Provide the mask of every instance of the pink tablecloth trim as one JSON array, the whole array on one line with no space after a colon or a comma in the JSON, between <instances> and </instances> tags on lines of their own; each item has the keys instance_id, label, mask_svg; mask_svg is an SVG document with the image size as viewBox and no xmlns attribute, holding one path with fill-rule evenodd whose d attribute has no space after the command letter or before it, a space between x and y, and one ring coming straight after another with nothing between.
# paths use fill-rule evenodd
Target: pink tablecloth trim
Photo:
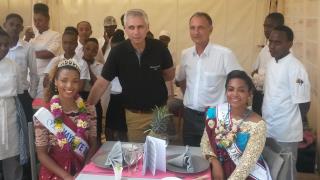
<instances>
[{"instance_id":1,"label":"pink tablecloth trim","mask_svg":"<svg viewBox=\"0 0 320 180\"><path fill-rule=\"evenodd\" d=\"M167 177L178 177L185 180L194 179L199 177L203 177L202 180L205 179L211 179L211 173L210 168L204 172L192 174L186 174L176 173L168 171L166 172L156 171L156 173L154 177L150 171L148 171L143 177L142 172L142 161L140 161L138 167L139 167L137 172L132 172L130 175L127 169L128 168L124 168L122 174L123 177L145 178L150 178L159 179ZM97 174L101 175L103 174L111 176L114 174L112 169L107 169L98 167L91 162L88 164L82 169L81 174Z\"/></svg>"}]
</instances>

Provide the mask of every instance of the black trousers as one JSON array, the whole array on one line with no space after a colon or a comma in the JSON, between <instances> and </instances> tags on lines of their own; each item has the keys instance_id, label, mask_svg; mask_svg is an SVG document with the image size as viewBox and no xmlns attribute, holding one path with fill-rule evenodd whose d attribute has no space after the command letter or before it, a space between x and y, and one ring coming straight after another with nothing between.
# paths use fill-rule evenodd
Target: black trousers
<instances>
[{"instance_id":1,"label":"black trousers","mask_svg":"<svg viewBox=\"0 0 320 180\"><path fill-rule=\"evenodd\" d=\"M102 108L100 100L99 100L97 104L95 105L97 120L97 142L99 146L101 144L101 140L102 126ZM87 100L89 93L90 92L82 91L79 93L80 95L84 100L85 101Z\"/></svg>"},{"instance_id":2,"label":"black trousers","mask_svg":"<svg viewBox=\"0 0 320 180\"><path fill-rule=\"evenodd\" d=\"M262 110L263 98L264 96L262 91L256 91L253 93L252 106L252 110L261 116L262 116Z\"/></svg>"},{"instance_id":3,"label":"black trousers","mask_svg":"<svg viewBox=\"0 0 320 180\"><path fill-rule=\"evenodd\" d=\"M127 132L128 130L126 122L126 116L125 109L123 103L123 99L122 94L111 94L109 103L108 108L106 114L105 133L107 141L108 140L118 141L117 140L123 141L127 141Z\"/></svg>"},{"instance_id":4,"label":"black trousers","mask_svg":"<svg viewBox=\"0 0 320 180\"><path fill-rule=\"evenodd\" d=\"M21 103L28 122L33 122L32 117L34 113L32 106L32 102L33 100L30 95L28 91L26 89L23 94L18 94L18 99L19 99Z\"/></svg>"},{"instance_id":5,"label":"black trousers","mask_svg":"<svg viewBox=\"0 0 320 180\"><path fill-rule=\"evenodd\" d=\"M34 120L32 119L34 112L32 106L32 102L33 100L30 95L28 91L26 89L23 94L18 94L18 98L22 105L26 118L28 122L32 122ZM23 166L23 180L26 180L31 179L31 166L30 161L24 165Z\"/></svg>"},{"instance_id":6,"label":"black trousers","mask_svg":"<svg viewBox=\"0 0 320 180\"><path fill-rule=\"evenodd\" d=\"M205 112L200 112L186 107L184 108L183 117L184 121L183 126L183 141L184 145L196 146L199 147L205 126Z\"/></svg>"}]
</instances>

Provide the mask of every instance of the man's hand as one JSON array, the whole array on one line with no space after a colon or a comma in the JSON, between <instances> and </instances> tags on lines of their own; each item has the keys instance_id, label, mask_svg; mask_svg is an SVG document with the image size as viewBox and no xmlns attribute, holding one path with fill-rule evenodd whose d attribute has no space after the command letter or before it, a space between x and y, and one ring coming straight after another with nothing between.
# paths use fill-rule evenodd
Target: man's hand
<instances>
[{"instance_id":1,"label":"man's hand","mask_svg":"<svg viewBox=\"0 0 320 180\"><path fill-rule=\"evenodd\" d=\"M49 79L49 75L47 74L45 74L43 81L43 87L45 88L49 87L50 80Z\"/></svg>"},{"instance_id":2,"label":"man's hand","mask_svg":"<svg viewBox=\"0 0 320 180\"><path fill-rule=\"evenodd\" d=\"M87 103L90 105L96 105L99 100L109 85L110 83L111 82L107 80L100 76L98 76L97 79L94 84L90 91L90 93L87 99Z\"/></svg>"},{"instance_id":3,"label":"man's hand","mask_svg":"<svg viewBox=\"0 0 320 180\"><path fill-rule=\"evenodd\" d=\"M254 70L251 74L251 78L252 76L253 78L254 74L258 73L258 69Z\"/></svg>"},{"instance_id":4,"label":"man's hand","mask_svg":"<svg viewBox=\"0 0 320 180\"><path fill-rule=\"evenodd\" d=\"M103 54L104 56L106 51L106 50L109 43L110 38L109 37L107 33L108 32L104 32L104 36L103 36L105 41L102 47L101 46L101 50Z\"/></svg>"},{"instance_id":5,"label":"man's hand","mask_svg":"<svg viewBox=\"0 0 320 180\"><path fill-rule=\"evenodd\" d=\"M185 95L186 85L186 80L182 80L184 81L175 81L175 85L180 88L180 89L183 95L184 93Z\"/></svg>"},{"instance_id":6,"label":"man's hand","mask_svg":"<svg viewBox=\"0 0 320 180\"><path fill-rule=\"evenodd\" d=\"M175 67L172 67L162 70L162 75L165 81L172 81L174 79L175 73Z\"/></svg>"},{"instance_id":7,"label":"man's hand","mask_svg":"<svg viewBox=\"0 0 320 180\"><path fill-rule=\"evenodd\" d=\"M104 36L103 36L105 40L105 43L109 44L108 43L110 38L109 37L107 33L108 32L104 32Z\"/></svg>"}]
</instances>

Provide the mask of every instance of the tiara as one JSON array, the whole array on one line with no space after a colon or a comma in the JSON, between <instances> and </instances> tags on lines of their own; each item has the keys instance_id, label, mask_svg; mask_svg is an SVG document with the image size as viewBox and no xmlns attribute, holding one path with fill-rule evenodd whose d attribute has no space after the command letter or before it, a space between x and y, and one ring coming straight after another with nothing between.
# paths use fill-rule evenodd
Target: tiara
<instances>
[{"instance_id":1,"label":"tiara","mask_svg":"<svg viewBox=\"0 0 320 180\"><path fill-rule=\"evenodd\" d=\"M65 59L61 61L58 63L58 68L61 68L66 66L70 66L76 68L80 73L80 69L79 66L75 61L74 59Z\"/></svg>"}]
</instances>

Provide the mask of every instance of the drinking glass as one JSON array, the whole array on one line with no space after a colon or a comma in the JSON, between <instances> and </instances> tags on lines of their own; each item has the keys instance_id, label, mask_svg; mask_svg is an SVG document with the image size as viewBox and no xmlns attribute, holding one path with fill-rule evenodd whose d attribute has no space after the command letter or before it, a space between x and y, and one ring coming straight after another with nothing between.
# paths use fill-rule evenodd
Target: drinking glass
<instances>
[{"instance_id":1,"label":"drinking glass","mask_svg":"<svg viewBox=\"0 0 320 180\"><path fill-rule=\"evenodd\" d=\"M139 164L139 160L142 159L144 151L144 147L143 144L136 144L136 148L135 149L137 158L136 159L136 163L134 171L136 172Z\"/></svg>"},{"instance_id":2,"label":"drinking glass","mask_svg":"<svg viewBox=\"0 0 320 180\"><path fill-rule=\"evenodd\" d=\"M130 168L130 166L132 166L136 160L137 159L137 155L134 147L132 144L132 146L124 149L124 159L126 163L128 166L128 172L131 173Z\"/></svg>"},{"instance_id":3,"label":"drinking glass","mask_svg":"<svg viewBox=\"0 0 320 180\"><path fill-rule=\"evenodd\" d=\"M117 180L121 180L123 167L122 168L122 164L112 164L113 169L114 171L114 173L115 177L114 175L115 178L113 179Z\"/></svg>"}]
</instances>

